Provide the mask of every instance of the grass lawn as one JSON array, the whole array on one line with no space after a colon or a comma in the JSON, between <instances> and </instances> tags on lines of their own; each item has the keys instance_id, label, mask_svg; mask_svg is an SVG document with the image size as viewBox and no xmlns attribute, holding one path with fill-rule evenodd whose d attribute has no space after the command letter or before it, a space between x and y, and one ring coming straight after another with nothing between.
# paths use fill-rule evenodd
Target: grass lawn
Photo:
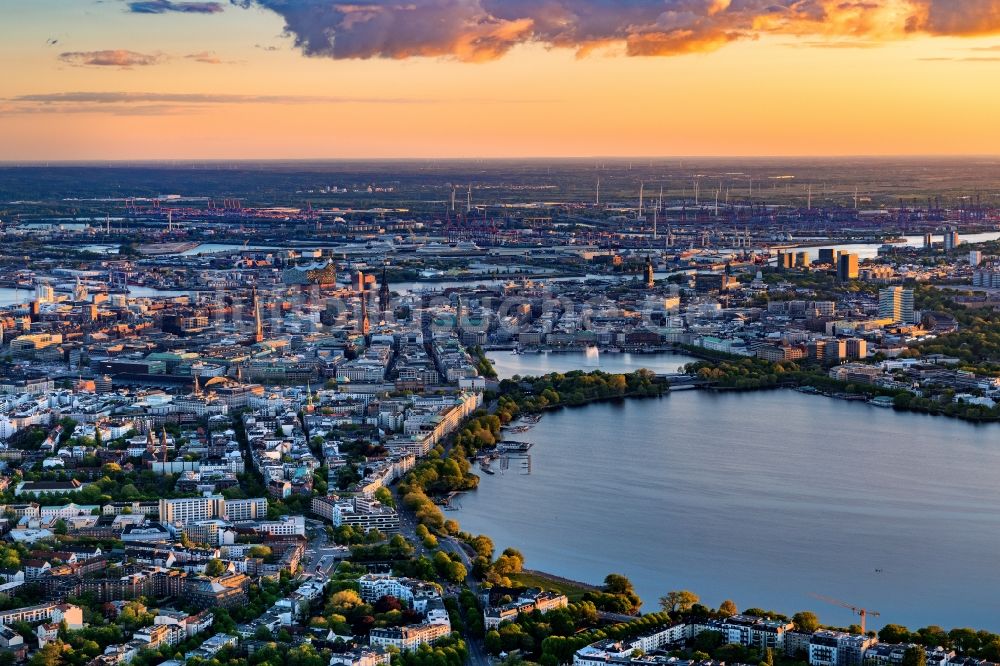
<instances>
[{"instance_id":1,"label":"grass lawn","mask_svg":"<svg viewBox=\"0 0 1000 666\"><path fill-rule=\"evenodd\" d=\"M571 581L537 571L527 571L510 576L511 581L529 587L536 587L565 594L570 602L578 602L586 592L598 589L597 587Z\"/></svg>"}]
</instances>

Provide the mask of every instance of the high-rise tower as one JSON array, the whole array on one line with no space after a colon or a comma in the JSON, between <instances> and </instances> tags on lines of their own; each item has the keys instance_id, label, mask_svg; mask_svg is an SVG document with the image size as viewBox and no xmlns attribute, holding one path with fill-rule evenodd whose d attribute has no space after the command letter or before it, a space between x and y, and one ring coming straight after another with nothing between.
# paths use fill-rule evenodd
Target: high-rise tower
<instances>
[{"instance_id":1,"label":"high-rise tower","mask_svg":"<svg viewBox=\"0 0 1000 666\"><path fill-rule=\"evenodd\" d=\"M383 269L379 291L379 304L380 310L383 320L389 306L390 296L389 286L387 280L387 276L385 266Z\"/></svg>"},{"instance_id":2,"label":"high-rise tower","mask_svg":"<svg viewBox=\"0 0 1000 666\"><path fill-rule=\"evenodd\" d=\"M253 339L255 343L260 343L264 340L263 327L260 305L258 294L256 287L253 288L253 309L255 328L254 338Z\"/></svg>"}]
</instances>

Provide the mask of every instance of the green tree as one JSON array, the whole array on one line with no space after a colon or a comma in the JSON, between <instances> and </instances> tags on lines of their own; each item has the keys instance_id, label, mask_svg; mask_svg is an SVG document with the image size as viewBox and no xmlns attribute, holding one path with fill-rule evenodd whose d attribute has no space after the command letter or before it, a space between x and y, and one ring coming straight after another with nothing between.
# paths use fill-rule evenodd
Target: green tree
<instances>
[{"instance_id":1,"label":"green tree","mask_svg":"<svg viewBox=\"0 0 1000 666\"><path fill-rule=\"evenodd\" d=\"M798 631L808 633L812 633L819 629L820 625L817 615L813 612L809 611L802 611L797 613L793 616L792 621L795 625Z\"/></svg>"},{"instance_id":2,"label":"green tree","mask_svg":"<svg viewBox=\"0 0 1000 666\"><path fill-rule=\"evenodd\" d=\"M669 612L685 611L689 610L692 606L700 601L700 597L696 594L688 590L669 591L665 596L660 598L659 602L662 609Z\"/></svg>"},{"instance_id":3,"label":"green tree","mask_svg":"<svg viewBox=\"0 0 1000 666\"><path fill-rule=\"evenodd\" d=\"M225 572L226 568L225 564L220 559L210 559L206 565L205 570L205 574L210 577L216 577L221 575Z\"/></svg>"},{"instance_id":4,"label":"green tree","mask_svg":"<svg viewBox=\"0 0 1000 666\"><path fill-rule=\"evenodd\" d=\"M911 636L910 631L904 626L896 624L886 624L879 632L879 638L882 642L891 643L903 643L910 642Z\"/></svg>"},{"instance_id":5,"label":"green tree","mask_svg":"<svg viewBox=\"0 0 1000 666\"><path fill-rule=\"evenodd\" d=\"M728 617L733 616L738 614L738 608L734 601L727 599L722 602L719 607L719 614Z\"/></svg>"},{"instance_id":6,"label":"green tree","mask_svg":"<svg viewBox=\"0 0 1000 666\"><path fill-rule=\"evenodd\" d=\"M384 505L392 507L396 507L396 504L391 491L385 487L380 487L375 491L374 496L375 499Z\"/></svg>"},{"instance_id":7,"label":"green tree","mask_svg":"<svg viewBox=\"0 0 1000 666\"><path fill-rule=\"evenodd\" d=\"M926 653L924 647L917 645L912 645L907 648L902 659L901 666L926 666Z\"/></svg>"},{"instance_id":8,"label":"green tree","mask_svg":"<svg viewBox=\"0 0 1000 666\"><path fill-rule=\"evenodd\" d=\"M627 595L633 592L634 588L632 582L625 576L620 574L612 573L606 576L604 580L604 587L605 591L611 594Z\"/></svg>"},{"instance_id":9,"label":"green tree","mask_svg":"<svg viewBox=\"0 0 1000 666\"><path fill-rule=\"evenodd\" d=\"M42 648L36 652L28 662L29 666L60 666L62 662L62 654L65 646L62 642L57 640L47 644Z\"/></svg>"},{"instance_id":10,"label":"green tree","mask_svg":"<svg viewBox=\"0 0 1000 666\"><path fill-rule=\"evenodd\" d=\"M331 597L328 605L334 609L351 609L356 608L364 604L363 600L357 592L350 589L335 592Z\"/></svg>"},{"instance_id":11,"label":"green tree","mask_svg":"<svg viewBox=\"0 0 1000 666\"><path fill-rule=\"evenodd\" d=\"M724 643L724 637L722 633L714 630L707 630L700 633L694 638L691 645L694 650L709 653L713 652Z\"/></svg>"},{"instance_id":12,"label":"green tree","mask_svg":"<svg viewBox=\"0 0 1000 666\"><path fill-rule=\"evenodd\" d=\"M447 572L447 580L453 583L459 583L466 579L467 573L466 567L460 562L452 562L449 566Z\"/></svg>"},{"instance_id":13,"label":"green tree","mask_svg":"<svg viewBox=\"0 0 1000 666\"><path fill-rule=\"evenodd\" d=\"M487 652L494 655L499 654L502 650L501 638L499 632L495 629L487 632L484 639L484 646Z\"/></svg>"}]
</instances>

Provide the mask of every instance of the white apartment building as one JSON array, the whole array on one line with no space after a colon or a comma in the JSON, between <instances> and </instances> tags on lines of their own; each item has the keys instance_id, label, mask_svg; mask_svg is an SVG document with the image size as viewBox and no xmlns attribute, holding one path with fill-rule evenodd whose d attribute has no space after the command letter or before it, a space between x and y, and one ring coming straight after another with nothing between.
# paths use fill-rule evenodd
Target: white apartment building
<instances>
[{"instance_id":1,"label":"white apartment building","mask_svg":"<svg viewBox=\"0 0 1000 666\"><path fill-rule=\"evenodd\" d=\"M267 498L260 498L227 500L221 496L214 495L195 498L163 499L159 500L159 515L161 522L181 526L194 522L221 518L235 522L241 522L263 519L267 516Z\"/></svg>"},{"instance_id":2,"label":"white apartment building","mask_svg":"<svg viewBox=\"0 0 1000 666\"><path fill-rule=\"evenodd\" d=\"M860 666L863 662L864 656L868 648L877 643L877 639L869 637L841 632L824 630L815 632L810 640L809 649L809 663L813 666Z\"/></svg>"},{"instance_id":3,"label":"white apartment building","mask_svg":"<svg viewBox=\"0 0 1000 666\"><path fill-rule=\"evenodd\" d=\"M372 603L385 596L392 596L407 604L412 605L414 596L411 585L418 582L403 578L397 578L387 574L365 574L359 578L360 596L367 602Z\"/></svg>"},{"instance_id":4,"label":"white apartment building","mask_svg":"<svg viewBox=\"0 0 1000 666\"><path fill-rule=\"evenodd\" d=\"M442 624L428 624L401 627L381 628L372 629L370 636L370 644L374 647L395 647L401 651L409 651L417 649L420 645L433 642L450 634L451 630L450 625Z\"/></svg>"},{"instance_id":5,"label":"white apartment building","mask_svg":"<svg viewBox=\"0 0 1000 666\"><path fill-rule=\"evenodd\" d=\"M159 504L159 515L161 522L166 524L181 525L224 517L226 501L222 496L209 496L207 497L171 499L160 499Z\"/></svg>"},{"instance_id":6,"label":"white apartment building","mask_svg":"<svg viewBox=\"0 0 1000 666\"><path fill-rule=\"evenodd\" d=\"M267 519L267 498L252 498L248 499L225 500L224 505L224 517L229 520L235 522Z\"/></svg>"},{"instance_id":7,"label":"white apartment building","mask_svg":"<svg viewBox=\"0 0 1000 666\"><path fill-rule=\"evenodd\" d=\"M258 532L266 533L273 536L305 536L305 517L298 515L296 516L282 516L279 520L273 521L260 521L253 525Z\"/></svg>"}]
</instances>

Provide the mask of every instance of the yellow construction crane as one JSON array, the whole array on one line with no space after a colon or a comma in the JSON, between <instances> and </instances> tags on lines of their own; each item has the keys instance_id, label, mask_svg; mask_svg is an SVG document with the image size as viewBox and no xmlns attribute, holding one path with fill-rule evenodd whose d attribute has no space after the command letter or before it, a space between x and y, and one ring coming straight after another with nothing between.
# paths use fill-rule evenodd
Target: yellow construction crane
<instances>
[{"instance_id":1,"label":"yellow construction crane","mask_svg":"<svg viewBox=\"0 0 1000 666\"><path fill-rule=\"evenodd\" d=\"M880 612L857 606L835 599L816 594L812 594L813 597L830 604L851 610L852 612L860 617L861 633L866 635L866 620L868 616L880 617Z\"/></svg>"}]
</instances>

